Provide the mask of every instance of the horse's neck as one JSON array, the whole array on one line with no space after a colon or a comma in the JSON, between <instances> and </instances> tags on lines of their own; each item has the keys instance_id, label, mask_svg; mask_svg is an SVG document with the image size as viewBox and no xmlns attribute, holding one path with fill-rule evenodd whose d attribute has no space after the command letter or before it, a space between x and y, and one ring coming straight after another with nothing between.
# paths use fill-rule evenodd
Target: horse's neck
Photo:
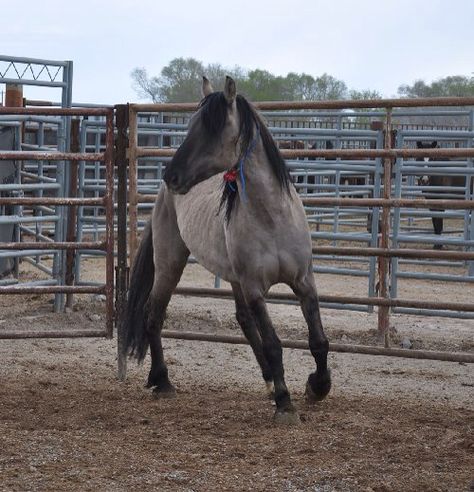
<instances>
[{"instance_id":1,"label":"horse's neck","mask_svg":"<svg viewBox=\"0 0 474 492\"><path fill-rule=\"evenodd\" d=\"M250 205L261 206L267 202L271 203L271 207L277 207L281 201L279 198L283 190L271 167L265 151L260 142L254 153L243 165L243 172L245 180L245 197L244 194L244 187L242 183L242 179L239 177L241 184L239 188L239 192L241 200L248 201Z\"/></svg>"}]
</instances>

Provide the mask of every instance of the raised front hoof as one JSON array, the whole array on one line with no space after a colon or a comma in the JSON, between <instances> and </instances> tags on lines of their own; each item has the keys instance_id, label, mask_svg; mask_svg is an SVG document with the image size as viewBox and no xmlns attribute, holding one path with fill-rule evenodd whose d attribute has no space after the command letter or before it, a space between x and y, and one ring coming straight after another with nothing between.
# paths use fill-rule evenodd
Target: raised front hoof
<instances>
[{"instance_id":1,"label":"raised front hoof","mask_svg":"<svg viewBox=\"0 0 474 492\"><path fill-rule=\"evenodd\" d=\"M176 389L171 385L164 387L155 387L153 390L153 397L156 399L172 399L176 398L177 392L176 394Z\"/></svg>"},{"instance_id":2,"label":"raised front hoof","mask_svg":"<svg viewBox=\"0 0 474 492\"><path fill-rule=\"evenodd\" d=\"M299 425L301 422L300 418L296 410L293 408L290 410L276 410L273 419L275 424L283 426L292 426Z\"/></svg>"},{"instance_id":3,"label":"raised front hoof","mask_svg":"<svg viewBox=\"0 0 474 492\"><path fill-rule=\"evenodd\" d=\"M331 374L329 369L324 374L314 373L310 374L307 381L305 395L308 402L313 403L321 401L327 396L330 391L331 387Z\"/></svg>"}]
</instances>

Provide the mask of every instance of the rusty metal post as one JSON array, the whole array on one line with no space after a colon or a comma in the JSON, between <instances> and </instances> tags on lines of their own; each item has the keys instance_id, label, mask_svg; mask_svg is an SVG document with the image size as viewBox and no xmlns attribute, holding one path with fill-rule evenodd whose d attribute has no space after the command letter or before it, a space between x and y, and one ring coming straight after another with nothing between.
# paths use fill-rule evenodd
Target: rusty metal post
<instances>
[{"instance_id":1,"label":"rusty metal post","mask_svg":"<svg viewBox=\"0 0 474 492\"><path fill-rule=\"evenodd\" d=\"M129 165L129 185L128 189L129 193L129 264L132 266L137 247L138 233L138 201L137 178L138 171L137 152L138 141L137 118L137 113L133 107L134 106L129 106L129 149L128 153Z\"/></svg>"},{"instance_id":2,"label":"rusty metal post","mask_svg":"<svg viewBox=\"0 0 474 492\"><path fill-rule=\"evenodd\" d=\"M5 107L23 107L23 86L20 84L6 84L5 103Z\"/></svg>"},{"instance_id":3,"label":"rusty metal post","mask_svg":"<svg viewBox=\"0 0 474 492\"><path fill-rule=\"evenodd\" d=\"M129 108L125 105L118 105L116 108L116 124L117 132L115 150L115 164L118 182L117 195L117 256L116 279L116 314L117 344L118 370L118 378L122 381L126 380L127 362L125 348L125 335L122 322L124 315L125 305L127 301L127 281L128 277L127 254L127 161L126 152L128 144L128 122Z\"/></svg>"},{"instance_id":4,"label":"rusty metal post","mask_svg":"<svg viewBox=\"0 0 474 492\"><path fill-rule=\"evenodd\" d=\"M389 295L389 266L390 262L388 257L381 256L378 263L379 271L379 296L383 298L387 299ZM380 340L383 340L384 346L388 348L390 344L389 335L389 314L390 310L389 306L379 306L378 311L378 335ZM381 216L380 247L385 250L389 250L390 224L391 208L383 207ZM392 160L389 156L384 159L384 177L383 198L387 200L391 199L391 188ZM390 106L387 110L385 124L385 131L384 150L391 150L392 122L392 109Z\"/></svg>"},{"instance_id":5,"label":"rusty metal post","mask_svg":"<svg viewBox=\"0 0 474 492\"><path fill-rule=\"evenodd\" d=\"M68 210L68 216L66 240L68 242L76 242L77 207L75 205L71 205ZM77 250L71 249L66 252L66 285L74 285L74 266L77 254ZM69 198L76 198L78 190L78 161L71 161L70 163ZM70 151L75 153L80 151L80 119L73 119L71 123L71 147ZM66 307L72 308L73 304L73 294L69 293L66 297Z\"/></svg>"},{"instance_id":6,"label":"rusty metal post","mask_svg":"<svg viewBox=\"0 0 474 492\"><path fill-rule=\"evenodd\" d=\"M106 115L106 142L105 157L106 179L106 188L104 200L105 204L106 222L106 283L105 287L106 295L106 334L107 338L113 338L114 306L114 204L113 200L114 184L113 152L114 148L114 112L111 108Z\"/></svg>"},{"instance_id":7,"label":"rusty metal post","mask_svg":"<svg viewBox=\"0 0 474 492\"><path fill-rule=\"evenodd\" d=\"M5 107L10 108L23 108L24 104L23 95L23 85L19 84L6 84L5 101ZM13 273L15 278L19 279L20 261L19 257L15 257L13 260ZM23 162L14 162L15 174L21 182L21 171L24 165ZM20 242L21 240L20 225L16 223L13 227L15 241ZM24 142L25 134L25 127L24 123L20 123L20 136L21 142ZM21 206L16 206L13 213L16 215L21 215Z\"/></svg>"}]
</instances>

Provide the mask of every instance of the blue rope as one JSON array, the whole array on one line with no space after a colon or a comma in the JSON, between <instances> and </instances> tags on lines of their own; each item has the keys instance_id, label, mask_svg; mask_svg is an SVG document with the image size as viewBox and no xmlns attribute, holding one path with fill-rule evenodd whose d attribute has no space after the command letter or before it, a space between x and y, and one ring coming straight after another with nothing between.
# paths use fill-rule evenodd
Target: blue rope
<instances>
[{"instance_id":1,"label":"blue rope","mask_svg":"<svg viewBox=\"0 0 474 492\"><path fill-rule=\"evenodd\" d=\"M257 141L259 134L259 127L256 123L256 131L255 136L251 143L247 149L244 155L240 160L238 164L239 168L240 177L242 185L242 198L243 202L247 202L246 188L246 184L244 172L244 162L248 159L255 149Z\"/></svg>"}]
</instances>

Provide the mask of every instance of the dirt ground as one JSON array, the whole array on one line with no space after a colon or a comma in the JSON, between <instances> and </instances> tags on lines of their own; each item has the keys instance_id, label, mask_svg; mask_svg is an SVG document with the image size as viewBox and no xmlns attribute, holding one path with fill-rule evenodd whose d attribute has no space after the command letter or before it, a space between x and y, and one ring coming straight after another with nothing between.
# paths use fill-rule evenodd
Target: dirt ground
<instances>
[{"instance_id":1,"label":"dirt ground","mask_svg":"<svg viewBox=\"0 0 474 492\"><path fill-rule=\"evenodd\" d=\"M127 382L119 382L116 377L116 341L93 339L64 339L56 340L0 340L0 491L102 491L156 490L165 491L381 491L474 491L474 376L472 365L455 363L334 353L329 356L334 388L325 402L310 406L303 396L305 380L315 364L307 351L284 350L287 382L302 420L297 427L277 427L272 420L274 408L267 398L257 366L249 347L174 340L163 341L171 377L179 392L175 400L155 400L143 386L148 371L148 361L141 367L130 361ZM104 304L100 296L78 296L74 310L63 314L52 314L48 296L0 296L0 330L96 328L104 324ZM393 345L408 337L415 348L470 352L474 351L473 321L400 315L392 315ZM176 297L171 302L166 329L239 334L231 301ZM323 321L331 342L375 343L376 314L323 309ZM303 319L297 306L270 305L269 309L282 338L304 339L307 334ZM363 294L361 280L327 276L318 277L321 293ZM462 301L472 296L472 285L432 283L428 295L437 298L442 292L448 300ZM186 269L182 284L212 286L212 278L196 265ZM420 296L421 288L417 281L405 281L401 287L404 295ZM86 272L94 279L101 276L99 262L91 261Z\"/></svg>"}]
</instances>

